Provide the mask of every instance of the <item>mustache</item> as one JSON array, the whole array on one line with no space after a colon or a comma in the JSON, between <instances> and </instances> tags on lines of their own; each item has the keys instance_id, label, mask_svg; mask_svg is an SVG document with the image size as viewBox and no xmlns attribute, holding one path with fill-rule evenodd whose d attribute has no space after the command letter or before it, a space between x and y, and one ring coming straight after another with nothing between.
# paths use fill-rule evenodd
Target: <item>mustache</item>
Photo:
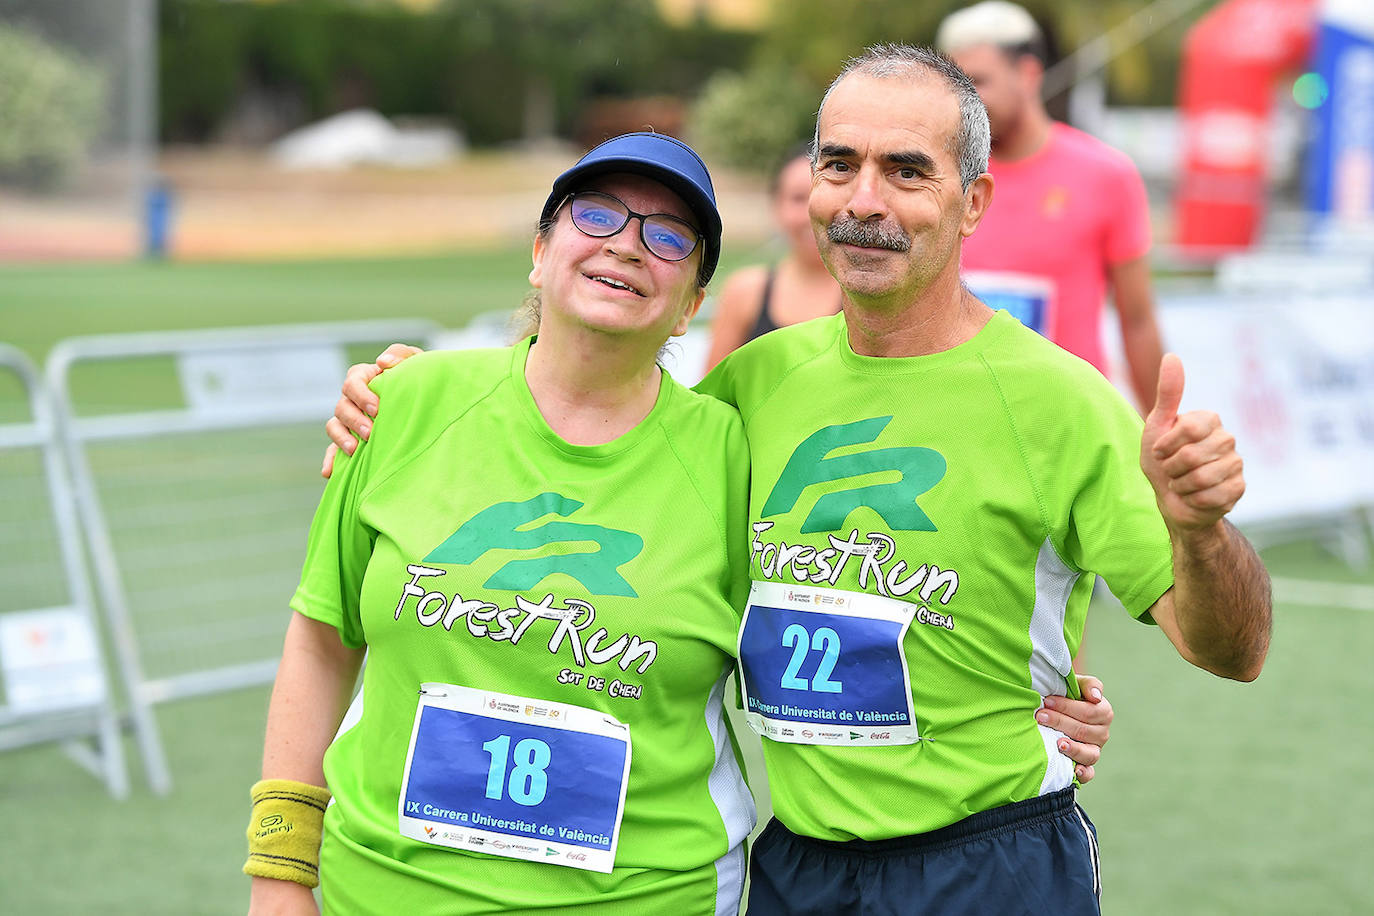
<instances>
[{"instance_id":1,"label":"mustache","mask_svg":"<svg viewBox=\"0 0 1374 916\"><path fill-rule=\"evenodd\" d=\"M911 239L895 224L878 221L861 221L847 214L836 217L827 227L827 236L833 242L871 248L879 248L902 252L910 251Z\"/></svg>"}]
</instances>

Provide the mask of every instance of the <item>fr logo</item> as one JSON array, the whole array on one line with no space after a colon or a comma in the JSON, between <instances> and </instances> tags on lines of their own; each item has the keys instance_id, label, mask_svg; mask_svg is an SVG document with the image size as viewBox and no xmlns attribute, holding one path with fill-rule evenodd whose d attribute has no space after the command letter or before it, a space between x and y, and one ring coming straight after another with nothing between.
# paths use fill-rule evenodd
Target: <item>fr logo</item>
<instances>
[{"instance_id":1,"label":"fr logo","mask_svg":"<svg viewBox=\"0 0 1374 916\"><path fill-rule=\"evenodd\" d=\"M549 491L522 502L499 502L477 513L423 559L425 564L469 565L493 549L531 551L553 544L595 544L597 549L563 552L552 555L509 560L487 579L484 587L516 591L530 591L548 576L559 572L579 581L590 594L638 597L634 590L618 569L640 554L644 540L635 533L591 524L550 520L533 527L526 527L550 514L568 518L582 508L583 503Z\"/></svg>"},{"instance_id":2,"label":"fr logo","mask_svg":"<svg viewBox=\"0 0 1374 916\"><path fill-rule=\"evenodd\" d=\"M895 481L829 492L817 499L801 527L801 533L841 530L850 514L862 505L878 513L892 530L936 531L936 526L915 501L943 478L946 470L945 458L933 449L921 447L876 448L828 458L837 449L875 441L893 418L884 416L821 428L799 444L789 459L763 507L762 518L788 513L795 507L807 486L882 472L897 471L901 476Z\"/></svg>"}]
</instances>

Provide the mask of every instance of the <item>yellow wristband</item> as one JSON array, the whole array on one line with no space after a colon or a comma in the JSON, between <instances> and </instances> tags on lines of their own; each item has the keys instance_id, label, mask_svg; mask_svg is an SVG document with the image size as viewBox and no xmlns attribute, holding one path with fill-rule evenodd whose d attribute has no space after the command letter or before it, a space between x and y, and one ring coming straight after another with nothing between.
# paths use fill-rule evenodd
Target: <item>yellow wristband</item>
<instances>
[{"instance_id":1,"label":"yellow wristband","mask_svg":"<svg viewBox=\"0 0 1374 916\"><path fill-rule=\"evenodd\" d=\"M318 867L322 825L325 809L331 796L327 789L292 780L270 779L257 782L251 789L252 812L247 833L249 852L243 871L247 875L290 881L312 888L318 885Z\"/></svg>"}]
</instances>

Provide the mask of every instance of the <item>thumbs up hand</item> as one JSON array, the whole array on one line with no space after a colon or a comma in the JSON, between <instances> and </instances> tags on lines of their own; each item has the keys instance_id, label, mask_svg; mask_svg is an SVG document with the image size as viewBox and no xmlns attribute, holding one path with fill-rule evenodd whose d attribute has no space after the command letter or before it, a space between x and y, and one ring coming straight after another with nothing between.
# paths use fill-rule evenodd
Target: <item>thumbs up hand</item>
<instances>
[{"instance_id":1,"label":"thumbs up hand","mask_svg":"<svg viewBox=\"0 0 1374 916\"><path fill-rule=\"evenodd\" d=\"M1141 448L1141 467L1154 488L1158 505L1168 527L1175 533L1210 528L1231 510L1244 492L1243 463L1235 448L1235 438L1223 428L1217 414L1205 411L1192 411L1179 415L1178 410L1183 395L1184 375L1181 360L1174 354L1166 354L1161 361L1155 405L1145 419Z\"/></svg>"}]
</instances>

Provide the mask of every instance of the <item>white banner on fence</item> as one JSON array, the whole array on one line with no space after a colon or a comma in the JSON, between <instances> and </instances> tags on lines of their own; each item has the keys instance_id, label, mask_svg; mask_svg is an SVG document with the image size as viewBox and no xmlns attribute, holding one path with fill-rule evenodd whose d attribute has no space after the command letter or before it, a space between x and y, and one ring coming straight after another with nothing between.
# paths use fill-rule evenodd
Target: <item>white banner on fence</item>
<instances>
[{"instance_id":1,"label":"white banner on fence","mask_svg":"<svg viewBox=\"0 0 1374 916\"><path fill-rule=\"evenodd\" d=\"M1374 319L1374 293L1319 297L1304 295L1261 296L1205 295L1161 297L1160 317L1165 347L1181 356L1187 375L1182 408L1214 410L1234 435L1245 463L1246 493L1231 517L1238 523L1265 522L1338 512L1374 504ZM1125 368L1117 357L1118 375Z\"/></svg>"},{"instance_id":2,"label":"white banner on fence","mask_svg":"<svg viewBox=\"0 0 1374 916\"><path fill-rule=\"evenodd\" d=\"M61 608L13 613L0 616L0 667L9 704L14 711L27 713L96 705L105 698L105 685L98 663L98 648L89 617L74 608Z\"/></svg>"},{"instance_id":3,"label":"white banner on fence","mask_svg":"<svg viewBox=\"0 0 1374 916\"><path fill-rule=\"evenodd\" d=\"M279 406L298 406L330 409L337 397L347 365L342 348L331 343L274 349L264 349L254 352L237 349L193 351L177 355L177 368L188 407L199 412L217 412L241 410L247 405L269 403Z\"/></svg>"}]
</instances>

